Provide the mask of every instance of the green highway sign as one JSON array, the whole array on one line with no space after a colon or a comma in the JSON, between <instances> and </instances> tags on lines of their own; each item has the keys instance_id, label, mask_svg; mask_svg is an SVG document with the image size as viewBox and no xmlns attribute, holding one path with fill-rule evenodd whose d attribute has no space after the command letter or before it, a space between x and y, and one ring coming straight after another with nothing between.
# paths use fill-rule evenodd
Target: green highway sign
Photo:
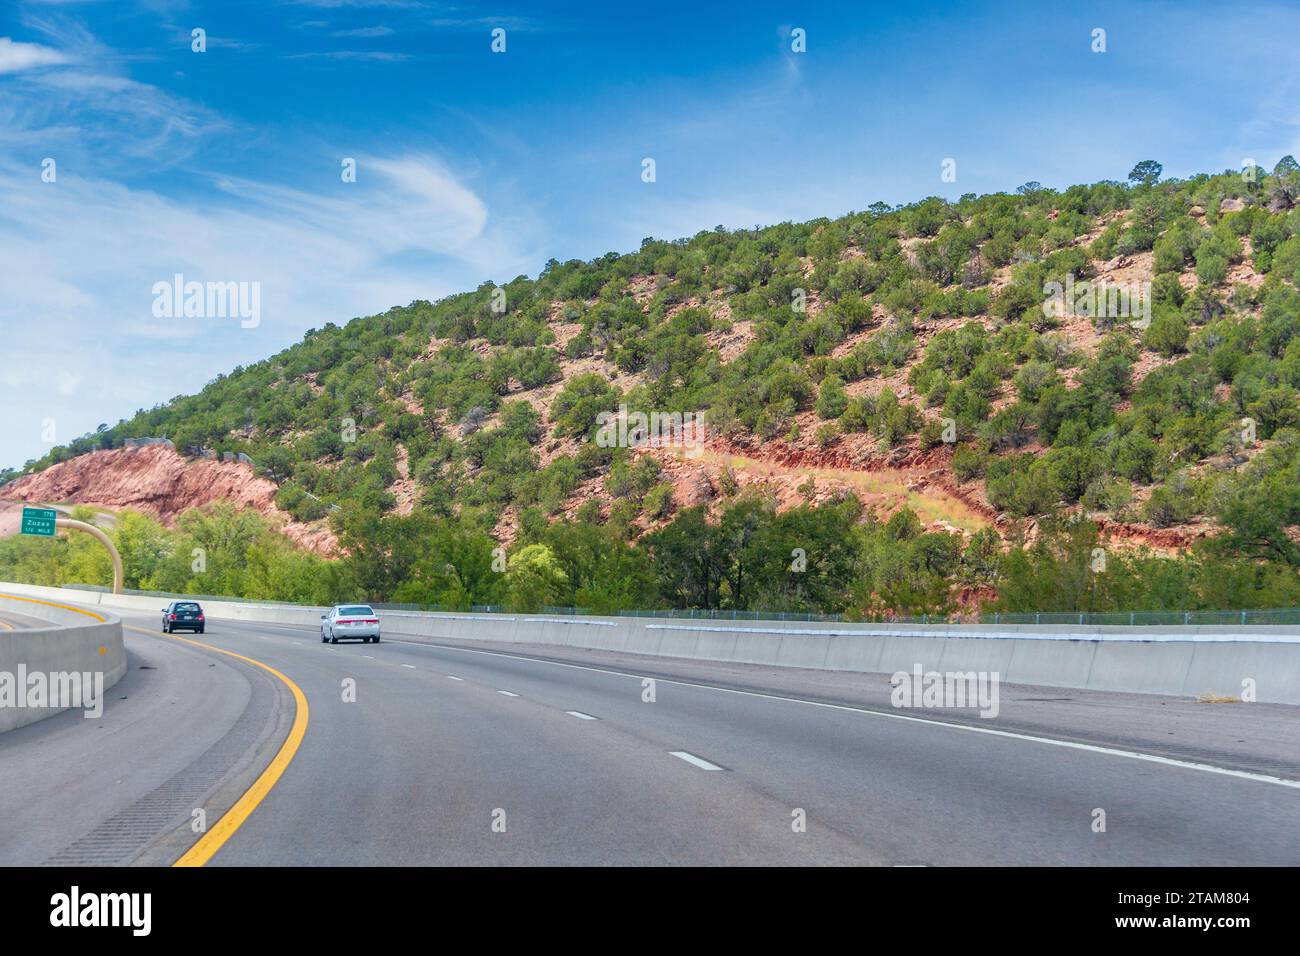
<instances>
[{"instance_id":1,"label":"green highway sign","mask_svg":"<svg viewBox=\"0 0 1300 956\"><path fill-rule=\"evenodd\" d=\"M56 522L57 512L53 509L24 507L21 522L21 534L45 536L54 536L56 532Z\"/></svg>"}]
</instances>

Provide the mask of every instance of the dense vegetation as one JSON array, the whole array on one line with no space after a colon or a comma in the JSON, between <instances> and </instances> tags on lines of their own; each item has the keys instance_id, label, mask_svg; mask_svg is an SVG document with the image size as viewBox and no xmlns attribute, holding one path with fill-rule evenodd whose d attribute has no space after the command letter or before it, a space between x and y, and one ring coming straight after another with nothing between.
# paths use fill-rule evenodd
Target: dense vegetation
<instances>
[{"instance_id":1,"label":"dense vegetation","mask_svg":"<svg viewBox=\"0 0 1300 956\"><path fill-rule=\"evenodd\" d=\"M882 524L863 512L855 498L777 512L770 502L747 495L726 506L717 522L706 521L703 508L686 509L635 545L615 527L582 520L530 524L508 555L480 526L426 514L378 517L376 527L353 529L347 541L351 551L343 560L324 559L296 549L257 514L222 506L188 512L173 531L136 512L123 512L111 533L122 556L127 588L322 604L365 599L462 609L489 604L527 613L547 607L577 607L596 612L668 607L731 610L834 613L861 619L958 612L961 588L999 594L988 606L998 610L1226 609L1300 606L1300 580L1285 561L1245 561L1220 548L1202 548L1181 561L1121 550L1098 564L1099 537L1092 522L1073 520L1050 524L1034 545L1004 551L996 533L986 529L964 542L959 535L925 532L914 513L904 508ZM13 537L0 541L0 579L51 585L112 582L107 553L86 535L49 540Z\"/></svg>"},{"instance_id":2,"label":"dense vegetation","mask_svg":"<svg viewBox=\"0 0 1300 956\"><path fill-rule=\"evenodd\" d=\"M316 561L278 551L267 529L252 530L238 594L262 586L290 598L363 592L371 598L453 604L576 605L599 609L651 605L903 613L949 609L961 589L995 587L1006 607L1233 606L1292 603L1300 547L1300 165L1287 156L1272 169L1161 182L1159 163L1139 163L1127 181L1052 190L1030 182L1014 194L966 195L763 229L703 232L685 241L646 240L636 253L546 265L541 275L310 331L299 345L55 450L26 471L140 436L168 435L181 450L245 451L279 487L278 504L301 520L329 519L350 555L325 573L284 571L282 584L254 583L261 561ZM880 449L937 447L954 428L953 474L1011 520L1034 519L1046 530L1035 544L1004 557L992 532L968 541L914 527L915 515L879 523L851 500L777 514L770 501L722 489L711 510L674 508L655 459L592 443L597 415L621 403L643 411L706 412L714 435L802 441L799 420L814 419L816 447L867 435ZM1187 559L1116 558L1078 594L1050 598L1050 572L1076 566L1087 522L1070 522L1079 512L1161 528L1200 523L1220 532ZM1042 308L1047 284L1088 281L1108 261L1150 255L1151 322L1092 316L1087 347ZM141 586L220 591L164 564L140 569ZM491 528L507 512L519 530L506 572L493 572ZM403 461L421 494L413 516L396 516L393 487ZM745 323L750 335L743 350L725 362L716 342ZM597 478L604 495L573 514L574 491ZM22 545L4 545L0 563L30 560ZM808 571L788 571L794 548L807 552ZM636 376L626 394L612 383L615 371Z\"/></svg>"}]
</instances>

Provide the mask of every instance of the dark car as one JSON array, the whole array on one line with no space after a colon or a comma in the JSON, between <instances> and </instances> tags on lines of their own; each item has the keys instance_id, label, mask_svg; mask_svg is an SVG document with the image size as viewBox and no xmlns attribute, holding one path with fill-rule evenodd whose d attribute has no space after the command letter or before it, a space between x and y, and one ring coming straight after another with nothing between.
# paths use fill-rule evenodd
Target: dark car
<instances>
[{"instance_id":1,"label":"dark car","mask_svg":"<svg viewBox=\"0 0 1300 956\"><path fill-rule=\"evenodd\" d=\"M164 608L162 614L162 632L171 633L177 630L191 630L201 634L205 629L205 616L200 605L193 601L174 601Z\"/></svg>"}]
</instances>

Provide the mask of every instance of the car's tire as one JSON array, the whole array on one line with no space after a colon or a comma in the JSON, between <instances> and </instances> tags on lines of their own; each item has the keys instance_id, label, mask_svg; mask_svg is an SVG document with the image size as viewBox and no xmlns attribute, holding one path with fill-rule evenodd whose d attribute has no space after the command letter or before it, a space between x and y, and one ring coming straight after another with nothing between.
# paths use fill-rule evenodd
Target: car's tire
<instances>
[{"instance_id":1,"label":"car's tire","mask_svg":"<svg viewBox=\"0 0 1300 956\"><path fill-rule=\"evenodd\" d=\"M380 641L380 636L376 634L373 638L373 642L375 643L379 643Z\"/></svg>"},{"instance_id":2,"label":"car's tire","mask_svg":"<svg viewBox=\"0 0 1300 956\"><path fill-rule=\"evenodd\" d=\"M172 633L172 628L168 625L164 624L163 628L163 632L167 634Z\"/></svg>"},{"instance_id":3,"label":"car's tire","mask_svg":"<svg viewBox=\"0 0 1300 956\"><path fill-rule=\"evenodd\" d=\"M330 644L338 644L338 638L336 634L331 633L330 638Z\"/></svg>"},{"instance_id":4,"label":"car's tire","mask_svg":"<svg viewBox=\"0 0 1300 956\"><path fill-rule=\"evenodd\" d=\"M206 633L205 632L205 627L201 626L197 629L197 633L202 634Z\"/></svg>"},{"instance_id":5,"label":"car's tire","mask_svg":"<svg viewBox=\"0 0 1300 956\"><path fill-rule=\"evenodd\" d=\"M324 631L322 628L321 635L321 642L323 643L327 642L327 639Z\"/></svg>"}]
</instances>

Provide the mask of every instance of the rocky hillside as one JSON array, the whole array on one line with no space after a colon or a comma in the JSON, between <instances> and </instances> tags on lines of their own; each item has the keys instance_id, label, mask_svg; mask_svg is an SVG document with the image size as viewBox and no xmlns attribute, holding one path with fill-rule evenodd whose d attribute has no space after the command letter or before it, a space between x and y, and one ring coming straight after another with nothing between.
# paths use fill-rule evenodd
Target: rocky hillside
<instances>
[{"instance_id":1,"label":"rocky hillside","mask_svg":"<svg viewBox=\"0 0 1300 956\"><path fill-rule=\"evenodd\" d=\"M93 452L55 465L6 485L2 495L10 502L43 502L74 503L116 509L128 507L152 516L171 527L182 513L223 501L258 512L273 520L296 544L321 554L333 553L338 541L323 523L303 524L274 505L278 489L272 481L254 476L251 467L245 463L186 458L164 445Z\"/></svg>"},{"instance_id":2,"label":"rocky hillside","mask_svg":"<svg viewBox=\"0 0 1300 956\"><path fill-rule=\"evenodd\" d=\"M1300 169L1288 156L1272 170L1160 182L1158 165L1139 164L1127 183L1105 182L1056 192L1031 183L1010 194L938 199L765 229L703 232L688 240L646 241L636 253L547 265L541 275L310 331L298 345L176 400L57 449L0 492L0 497L138 506L165 518L186 507L225 497L284 518L294 538L326 551L335 542L328 528L356 514L478 511L491 517L498 540L511 541L523 519L569 515L650 529L684 506L717 503L755 487L787 506L852 492L883 516L907 504L928 528L969 534L986 525L1031 538L1041 517L1065 510L1086 511L1117 540L1177 549L1216 531L1240 500L1239 473L1300 425ZM600 415L619 410L702 415L707 425L699 441L654 440L604 448ZM120 449L126 438L167 436L181 453ZM198 458L201 449L247 453L256 468Z\"/></svg>"}]
</instances>

